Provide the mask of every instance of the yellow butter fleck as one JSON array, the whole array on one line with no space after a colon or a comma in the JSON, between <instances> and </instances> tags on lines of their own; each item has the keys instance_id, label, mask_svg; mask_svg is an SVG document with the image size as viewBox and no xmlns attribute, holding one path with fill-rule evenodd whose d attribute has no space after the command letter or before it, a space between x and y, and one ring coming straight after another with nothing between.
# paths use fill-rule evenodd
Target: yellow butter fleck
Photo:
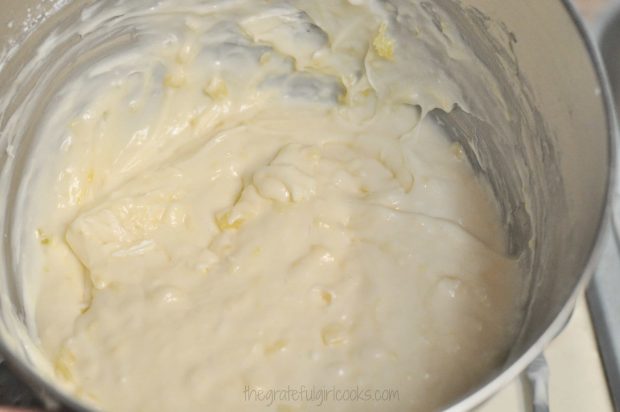
<instances>
[{"instance_id":1,"label":"yellow butter fleck","mask_svg":"<svg viewBox=\"0 0 620 412\"><path fill-rule=\"evenodd\" d=\"M455 158L460 160L464 158L464 152L463 148L458 142L454 142L451 146L451 151Z\"/></svg>"},{"instance_id":2,"label":"yellow butter fleck","mask_svg":"<svg viewBox=\"0 0 620 412\"><path fill-rule=\"evenodd\" d=\"M395 48L394 40L389 37L386 32L387 30L387 25L383 22L379 27L379 29L374 39L373 40L372 45L377 55L385 59L393 59L394 55L394 46Z\"/></svg>"},{"instance_id":3,"label":"yellow butter fleck","mask_svg":"<svg viewBox=\"0 0 620 412\"><path fill-rule=\"evenodd\" d=\"M57 375L61 377L66 380L72 380L72 375L71 368L75 365L76 359L75 354L64 346L60 351L54 363L54 369Z\"/></svg>"},{"instance_id":4,"label":"yellow butter fleck","mask_svg":"<svg viewBox=\"0 0 620 412\"><path fill-rule=\"evenodd\" d=\"M329 346L333 346L343 344L347 342L347 334L345 329L343 325L338 324L334 323L326 326L321 330L321 338L324 345Z\"/></svg>"},{"instance_id":5,"label":"yellow butter fleck","mask_svg":"<svg viewBox=\"0 0 620 412\"><path fill-rule=\"evenodd\" d=\"M39 240L39 242L43 245L49 245L51 242L51 240L49 236L41 229L37 229L36 232L36 236Z\"/></svg>"},{"instance_id":6,"label":"yellow butter fleck","mask_svg":"<svg viewBox=\"0 0 620 412\"><path fill-rule=\"evenodd\" d=\"M243 219L237 219L232 222L229 221L230 215L228 211L216 217L216 223L219 229L223 231L229 229L239 229L243 225L244 221Z\"/></svg>"},{"instance_id":7,"label":"yellow butter fleck","mask_svg":"<svg viewBox=\"0 0 620 412\"><path fill-rule=\"evenodd\" d=\"M169 73L165 76L164 81L165 86L172 88L178 88L182 87L185 83L185 76L183 72L179 70Z\"/></svg>"},{"instance_id":8,"label":"yellow butter fleck","mask_svg":"<svg viewBox=\"0 0 620 412\"><path fill-rule=\"evenodd\" d=\"M361 92L362 96L367 97L368 97L373 93L373 89L371 88L366 88Z\"/></svg>"},{"instance_id":9,"label":"yellow butter fleck","mask_svg":"<svg viewBox=\"0 0 620 412\"><path fill-rule=\"evenodd\" d=\"M76 395L77 393L78 397L87 398L94 402L99 402L99 400L97 396L96 396L92 393L87 391L82 388L77 388L76 391Z\"/></svg>"},{"instance_id":10,"label":"yellow butter fleck","mask_svg":"<svg viewBox=\"0 0 620 412\"><path fill-rule=\"evenodd\" d=\"M345 89L344 92L338 94L337 99L338 99L338 103L342 105L346 105L349 103L350 99L349 93L347 89Z\"/></svg>"},{"instance_id":11,"label":"yellow butter fleck","mask_svg":"<svg viewBox=\"0 0 620 412\"><path fill-rule=\"evenodd\" d=\"M220 100L226 98L228 95L228 88L224 80L218 77L214 77L205 87L203 92L215 100Z\"/></svg>"},{"instance_id":12,"label":"yellow butter fleck","mask_svg":"<svg viewBox=\"0 0 620 412\"><path fill-rule=\"evenodd\" d=\"M280 351L284 349L287 345L287 341L282 339L278 339L280 340L277 340L271 344L266 346L264 351L266 355L270 355Z\"/></svg>"},{"instance_id":13,"label":"yellow butter fleck","mask_svg":"<svg viewBox=\"0 0 620 412\"><path fill-rule=\"evenodd\" d=\"M321 297L323 301L326 305L330 305L332 301L333 297L331 293L328 291L322 291L321 293Z\"/></svg>"}]
</instances>

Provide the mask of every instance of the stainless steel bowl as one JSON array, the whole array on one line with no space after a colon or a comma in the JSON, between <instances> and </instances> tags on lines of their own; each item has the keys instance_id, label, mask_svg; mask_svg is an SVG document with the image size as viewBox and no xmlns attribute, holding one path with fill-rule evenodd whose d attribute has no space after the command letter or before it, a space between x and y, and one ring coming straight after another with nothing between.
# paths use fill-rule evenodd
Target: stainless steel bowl
<instances>
[{"instance_id":1,"label":"stainless steel bowl","mask_svg":"<svg viewBox=\"0 0 620 412\"><path fill-rule=\"evenodd\" d=\"M529 287L523 301L524 321L520 332L502 366L477 388L446 409L453 411L468 410L480 404L516 377L538 356L566 323L575 302L594 269L604 233L609 225L609 190L615 175L615 123L608 86L597 55L568 1L435 0L427 3L430 13L435 8L454 20L464 37L499 84L495 93L509 103L505 108L488 103L483 117L471 115L457 108L448 114L433 113L450 134L462 144L474 168L490 183L501 206L505 226L510 238L509 252L520 259ZM4 0L0 8L0 203L1 213L0 274L0 349L13 367L52 407L62 404L77 410L86 409L77 399L54 383L49 372L37 366L36 332L32 326L19 281L26 256L19 249L19 228L14 225L21 212L25 185L22 172L37 133L37 121L53 101L54 93L73 71L110 48L120 46L132 38L131 26L103 35L83 36L78 33L65 37L59 46L47 49L45 64L41 64L38 48L54 30L68 30L84 8L97 1L43 0ZM474 96L493 103L493 96L481 87ZM44 85L46 92L34 94L33 90ZM135 0L129 4L138 5L148 0ZM103 5L116 0L98 0Z\"/></svg>"}]
</instances>

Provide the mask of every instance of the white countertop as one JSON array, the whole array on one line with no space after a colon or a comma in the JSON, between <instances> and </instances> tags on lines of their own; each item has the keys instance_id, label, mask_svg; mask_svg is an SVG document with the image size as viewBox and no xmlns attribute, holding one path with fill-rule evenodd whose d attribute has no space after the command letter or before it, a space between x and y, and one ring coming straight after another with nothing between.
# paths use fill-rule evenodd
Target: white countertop
<instances>
[{"instance_id":1,"label":"white countertop","mask_svg":"<svg viewBox=\"0 0 620 412\"><path fill-rule=\"evenodd\" d=\"M604 373L599 355L585 298L582 297L578 302L573 315L565 330L553 341L545 352L550 374L549 381L550 411L555 412L614 412L608 391ZM523 402L520 383L514 382L478 410L478 412L515 412L528 411Z\"/></svg>"}]
</instances>

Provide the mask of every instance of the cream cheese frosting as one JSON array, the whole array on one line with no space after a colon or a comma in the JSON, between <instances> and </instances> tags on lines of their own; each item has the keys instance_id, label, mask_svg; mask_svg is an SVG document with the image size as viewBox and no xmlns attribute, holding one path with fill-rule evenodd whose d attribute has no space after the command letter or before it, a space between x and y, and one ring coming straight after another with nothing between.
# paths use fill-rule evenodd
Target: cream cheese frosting
<instances>
[{"instance_id":1,"label":"cream cheese frosting","mask_svg":"<svg viewBox=\"0 0 620 412\"><path fill-rule=\"evenodd\" d=\"M267 405L246 396L245 389L260 391L307 387L397 391L397 399L324 403L325 411L423 411L443 406L476 385L501 364L517 329L520 285L517 261L507 256L499 212L489 190L475 174L463 151L428 114L434 110L449 112L457 105L466 111L471 100L446 68L455 61L476 61L449 21L421 13L424 3L402 0L380 1L196 1L163 1L141 10L112 9L110 16L136 16L136 34L133 46L112 52L72 79L56 97L45 121L47 158L38 162L45 167L32 184L38 205L30 220L33 255L38 253L41 284L36 307L36 322L42 345L60 379L71 385L78 395L104 410L252 411ZM302 411L316 409L316 401L275 398L267 410Z\"/></svg>"}]
</instances>

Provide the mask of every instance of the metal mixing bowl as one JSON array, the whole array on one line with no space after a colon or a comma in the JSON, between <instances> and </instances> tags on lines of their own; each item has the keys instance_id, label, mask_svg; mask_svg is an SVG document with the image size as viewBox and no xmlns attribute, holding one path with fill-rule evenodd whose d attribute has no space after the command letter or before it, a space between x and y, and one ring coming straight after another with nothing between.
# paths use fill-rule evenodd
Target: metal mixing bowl
<instances>
[{"instance_id":1,"label":"metal mixing bowl","mask_svg":"<svg viewBox=\"0 0 620 412\"><path fill-rule=\"evenodd\" d=\"M452 137L460 142L476 171L489 182L500 205L509 240L509 254L520 258L528 286L523 301L524 321L520 332L502 366L477 388L449 407L450 411L468 410L483 402L522 372L556 335L567 321L575 301L593 271L603 235L609 225L609 189L615 176L614 149L615 120L607 85L597 54L589 42L568 1L437 0L426 2L430 11L435 7L451 17L478 57L499 82L497 93L508 103L507 107L487 106L485 118L473 116L458 108L448 114L433 113ZM0 6L0 205L2 235L0 242L0 349L15 370L52 407L62 404L77 410L85 409L81 402L54 382L50 372L40 367L42 357L36 346L36 332L24 302L24 289L19 281L26 256L19 250L19 221L26 185L20 177L37 134L37 123L53 100L54 93L81 65L132 38L131 26L102 36L69 35L45 56L37 52L53 30L62 30L78 19L82 9L97 1L43 0L4 0ZM135 0L128 4L139 4L145 0Z\"/></svg>"}]
</instances>

